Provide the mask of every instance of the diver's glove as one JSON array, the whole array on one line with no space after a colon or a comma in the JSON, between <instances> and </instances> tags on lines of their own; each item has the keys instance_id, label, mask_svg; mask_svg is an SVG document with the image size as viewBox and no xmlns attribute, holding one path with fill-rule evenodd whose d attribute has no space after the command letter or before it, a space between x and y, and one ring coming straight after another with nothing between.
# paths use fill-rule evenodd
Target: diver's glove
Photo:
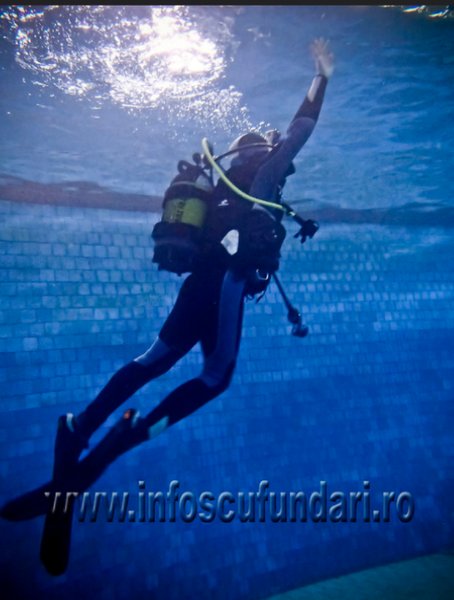
<instances>
[{"instance_id":1,"label":"diver's glove","mask_svg":"<svg viewBox=\"0 0 454 600\"><path fill-rule=\"evenodd\" d=\"M318 223L310 219L303 221L300 230L294 235L294 239L300 237L302 245L306 241L307 237L312 238L315 234L318 231L319 227Z\"/></svg>"}]
</instances>

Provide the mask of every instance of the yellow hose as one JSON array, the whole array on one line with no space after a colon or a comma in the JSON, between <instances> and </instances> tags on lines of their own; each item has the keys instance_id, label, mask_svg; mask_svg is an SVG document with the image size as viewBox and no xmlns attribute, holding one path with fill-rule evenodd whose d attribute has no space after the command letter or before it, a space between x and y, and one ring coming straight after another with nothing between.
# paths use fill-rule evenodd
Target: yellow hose
<instances>
[{"instance_id":1,"label":"yellow hose","mask_svg":"<svg viewBox=\"0 0 454 600\"><path fill-rule=\"evenodd\" d=\"M254 197L244 192L228 179L221 167L215 161L213 156L210 151L207 138L202 138L202 146L205 156L212 167L216 170L220 177L230 189L243 198L249 201L280 210L287 213L287 209L280 204Z\"/></svg>"}]
</instances>

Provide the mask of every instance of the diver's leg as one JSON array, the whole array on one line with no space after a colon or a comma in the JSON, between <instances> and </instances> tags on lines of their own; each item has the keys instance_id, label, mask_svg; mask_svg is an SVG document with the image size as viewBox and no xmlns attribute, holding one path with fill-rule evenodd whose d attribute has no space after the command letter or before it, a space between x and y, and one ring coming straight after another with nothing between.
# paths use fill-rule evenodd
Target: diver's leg
<instances>
[{"instance_id":1,"label":"diver's leg","mask_svg":"<svg viewBox=\"0 0 454 600\"><path fill-rule=\"evenodd\" d=\"M78 457L92 434L107 418L114 411L132 395L147 383L166 372L185 354L189 351L200 338L197 315L194 310L200 310L200 302L195 302L194 297L197 292L197 282L191 274L184 282L179 293L175 304L165 322L155 342L147 351L122 367L115 373L101 391L85 410L75 417L71 414L60 416L59 425L63 437L67 439L68 452Z\"/></svg>"},{"instance_id":2,"label":"diver's leg","mask_svg":"<svg viewBox=\"0 0 454 600\"><path fill-rule=\"evenodd\" d=\"M152 411L144 419L144 425L147 430L146 434L148 438L154 437L169 426L184 418L227 389L230 383L235 366L241 334L245 281L228 270L222 283L215 327L215 336L210 331L202 340L202 345L204 352L204 367L201 374L197 377L184 383L172 392Z\"/></svg>"},{"instance_id":3,"label":"diver's leg","mask_svg":"<svg viewBox=\"0 0 454 600\"><path fill-rule=\"evenodd\" d=\"M88 439L92 434L107 418L113 412L125 401L147 383L166 372L181 358L182 354L169 346L158 337L151 347L144 353L122 367L114 374L102 390L83 412L76 416L77 426L82 435Z\"/></svg>"},{"instance_id":4,"label":"diver's leg","mask_svg":"<svg viewBox=\"0 0 454 600\"><path fill-rule=\"evenodd\" d=\"M154 343L145 353L123 366L114 374L96 397L81 413L76 416L70 413L60 416L58 420L57 433L54 452L56 461L58 456L68 464L76 462L83 449L88 447L88 440L94 432L107 418L115 410L132 395L148 382L164 373L173 366L181 356L179 352L169 347L158 337Z\"/></svg>"},{"instance_id":5,"label":"diver's leg","mask_svg":"<svg viewBox=\"0 0 454 600\"><path fill-rule=\"evenodd\" d=\"M181 385L168 396L146 417L141 418L134 409L128 409L120 420L93 449L78 464L67 483L76 491L80 491L90 486L116 458L141 443L154 437L169 426L187 416L224 391L229 385L236 361L239 345L241 330L245 281L228 272L223 280L219 300L215 302L218 310L215 321L216 331L214 336L205 336L203 340L205 363L201 375Z\"/></svg>"}]
</instances>

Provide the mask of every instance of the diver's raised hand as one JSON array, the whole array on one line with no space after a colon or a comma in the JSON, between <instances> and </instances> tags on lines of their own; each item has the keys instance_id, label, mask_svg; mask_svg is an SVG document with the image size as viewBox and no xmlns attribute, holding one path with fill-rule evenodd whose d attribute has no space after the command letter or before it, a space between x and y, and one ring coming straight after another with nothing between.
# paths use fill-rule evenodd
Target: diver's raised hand
<instances>
[{"instance_id":1,"label":"diver's raised hand","mask_svg":"<svg viewBox=\"0 0 454 600\"><path fill-rule=\"evenodd\" d=\"M311 45L311 51L314 58L317 72L329 79L333 73L334 69L334 54L328 50L328 41L321 38L316 38Z\"/></svg>"}]
</instances>

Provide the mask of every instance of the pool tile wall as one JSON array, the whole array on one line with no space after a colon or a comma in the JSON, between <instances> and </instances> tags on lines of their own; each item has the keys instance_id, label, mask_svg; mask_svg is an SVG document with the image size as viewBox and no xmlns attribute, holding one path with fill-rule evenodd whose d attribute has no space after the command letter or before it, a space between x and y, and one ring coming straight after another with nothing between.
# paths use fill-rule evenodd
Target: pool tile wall
<instances>
[{"instance_id":1,"label":"pool tile wall","mask_svg":"<svg viewBox=\"0 0 454 600\"><path fill-rule=\"evenodd\" d=\"M318 234L302 247L289 235L284 245L280 276L289 298L300 310L311 331L305 340L291 336L285 308L274 283L259 302L247 302L239 361L230 390L158 438L120 458L95 485L96 490L128 492L136 499L140 490L167 492L171 481L179 481L179 493L224 492L256 492L261 481L267 481L271 492L321 492L325 481L328 492L369 492L374 507L380 507L382 491L409 492L414 502L414 516L407 522L399 521L394 510L390 522L271 522L220 521L132 522L75 522L70 566L66 575L52 579L40 566L38 553L42 519L19 523L1 522L1 578L10 597L126 598L140 593L153 598L260 598L329 577L380 564L451 548L453 540L454 374L453 244L449 228L323 224ZM157 334L174 301L182 279L158 270L152 262L151 230L158 214L0 202L0 255L2 270L0 285L0 482L1 503L49 478L52 466L52 450L56 419L63 412L81 410L119 367L146 349ZM174 369L138 392L127 404L146 413L175 386L199 372L202 357L197 347ZM94 437L94 443L120 416L121 408Z\"/></svg>"}]
</instances>

